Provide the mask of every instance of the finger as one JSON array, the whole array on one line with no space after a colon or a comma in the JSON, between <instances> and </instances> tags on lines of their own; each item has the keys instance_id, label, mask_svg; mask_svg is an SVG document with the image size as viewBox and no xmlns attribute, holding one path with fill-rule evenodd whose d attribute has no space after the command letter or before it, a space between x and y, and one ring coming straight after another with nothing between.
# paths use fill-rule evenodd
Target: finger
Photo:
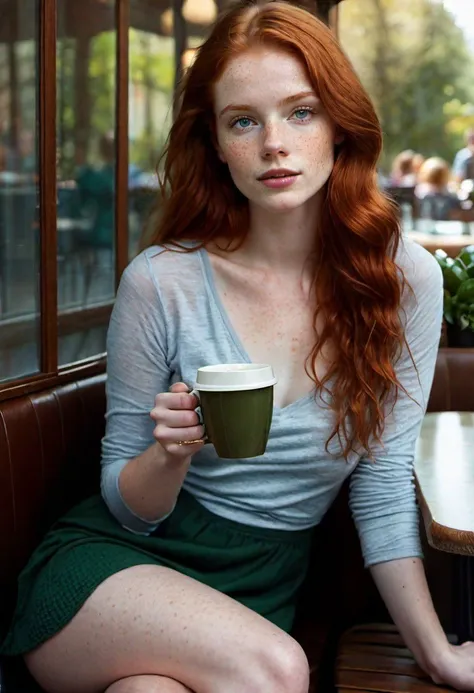
<instances>
[{"instance_id":1,"label":"finger","mask_svg":"<svg viewBox=\"0 0 474 693\"><path fill-rule=\"evenodd\" d=\"M151 411L150 416L157 424L159 423L169 428L183 428L197 426L200 422L198 414L193 410L174 410L161 407L157 407Z\"/></svg>"},{"instance_id":2,"label":"finger","mask_svg":"<svg viewBox=\"0 0 474 693\"><path fill-rule=\"evenodd\" d=\"M155 398L155 408L177 410L186 410L195 409L199 404L197 397L185 392L179 393L162 393Z\"/></svg>"},{"instance_id":3,"label":"finger","mask_svg":"<svg viewBox=\"0 0 474 693\"><path fill-rule=\"evenodd\" d=\"M191 427L181 428L168 428L160 423L155 427L154 436L162 446L166 446L180 442L185 444L191 441L200 441L204 439L204 427L200 425Z\"/></svg>"},{"instance_id":4,"label":"finger","mask_svg":"<svg viewBox=\"0 0 474 693\"><path fill-rule=\"evenodd\" d=\"M185 392L189 393L190 389L185 383L181 382L177 382L172 385L169 389L170 392L175 393Z\"/></svg>"}]
</instances>

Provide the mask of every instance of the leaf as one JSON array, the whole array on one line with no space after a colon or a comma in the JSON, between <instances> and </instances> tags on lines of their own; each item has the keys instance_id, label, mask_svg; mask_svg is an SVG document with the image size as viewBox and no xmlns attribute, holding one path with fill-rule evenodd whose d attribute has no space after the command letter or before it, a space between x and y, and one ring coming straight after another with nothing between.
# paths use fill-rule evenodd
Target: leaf
<instances>
[{"instance_id":1,"label":"leaf","mask_svg":"<svg viewBox=\"0 0 474 693\"><path fill-rule=\"evenodd\" d=\"M446 261L448 257L447 253L442 249L440 248L436 250L435 249L434 256L435 258L442 267L446 264Z\"/></svg>"},{"instance_id":2,"label":"leaf","mask_svg":"<svg viewBox=\"0 0 474 693\"><path fill-rule=\"evenodd\" d=\"M444 292L444 305L443 310L446 321L451 324L454 324L453 305L453 299L446 289Z\"/></svg>"},{"instance_id":3,"label":"leaf","mask_svg":"<svg viewBox=\"0 0 474 693\"><path fill-rule=\"evenodd\" d=\"M468 279L461 284L456 294L456 298L459 304L464 303L471 305L474 303L474 278Z\"/></svg>"},{"instance_id":4,"label":"leaf","mask_svg":"<svg viewBox=\"0 0 474 693\"><path fill-rule=\"evenodd\" d=\"M465 281L469 279L466 270L454 261L450 263L446 262L446 266L442 269L444 281L444 285L453 296Z\"/></svg>"},{"instance_id":5,"label":"leaf","mask_svg":"<svg viewBox=\"0 0 474 693\"><path fill-rule=\"evenodd\" d=\"M458 256L461 259L465 266L468 266L474 263L474 245L470 245L462 249Z\"/></svg>"}]
</instances>

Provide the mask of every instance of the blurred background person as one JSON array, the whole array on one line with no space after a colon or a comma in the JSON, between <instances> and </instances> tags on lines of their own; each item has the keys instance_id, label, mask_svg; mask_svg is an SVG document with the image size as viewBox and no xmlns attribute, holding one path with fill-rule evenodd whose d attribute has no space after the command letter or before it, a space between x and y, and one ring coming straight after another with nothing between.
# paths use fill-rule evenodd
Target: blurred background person
<instances>
[{"instance_id":1,"label":"blurred background person","mask_svg":"<svg viewBox=\"0 0 474 693\"><path fill-rule=\"evenodd\" d=\"M466 179L470 179L474 178L474 167L472 163L474 154L474 128L471 128L466 131L465 136L466 146L456 153L453 163L452 172L454 180L459 183Z\"/></svg>"},{"instance_id":2,"label":"blurred background person","mask_svg":"<svg viewBox=\"0 0 474 693\"><path fill-rule=\"evenodd\" d=\"M417 178L419 171L425 160L425 157L420 153L415 153L413 156L412 164L413 168L413 172Z\"/></svg>"},{"instance_id":3,"label":"blurred background person","mask_svg":"<svg viewBox=\"0 0 474 693\"><path fill-rule=\"evenodd\" d=\"M393 161L390 179L390 185L398 187L411 187L415 186L416 180L416 176L413 163L415 152L412 150L404 150L395 157Z\"/></svg>"},{"instance_id":4,"label":"blurred background person","mask_svg":"<svg viewBox=\"0 0 474 693\"><path fill-rule=\"evenodd\" d=\"M443 159L439 157L430 157L423 162L418 173L418 180L415 190L415 194L419 201L419 212L421 218L429 219L440 221L461 220L463 216L461 203L456 194L450 191L449 186L451 175L449 164Z\"/></svg>"}]
</instances>

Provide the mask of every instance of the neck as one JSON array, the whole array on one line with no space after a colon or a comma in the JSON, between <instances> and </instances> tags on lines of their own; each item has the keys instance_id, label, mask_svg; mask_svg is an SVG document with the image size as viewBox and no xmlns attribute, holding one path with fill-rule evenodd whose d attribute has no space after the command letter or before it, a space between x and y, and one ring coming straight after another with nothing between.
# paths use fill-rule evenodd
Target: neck
<instances>
[{"instance_id":1,"label":"neck","mask_svg":"<svg viewBox=\"0 0 474 693\"><path fill-rule=\"evenodd\" d=\"M260 207L250 205L250 226L248 235L240 250L248 265L257 265L285 272L302 272L309 257L314 250L319 214L319 201L315 198L297 209L286 212L270 212Z\"/></svg>"}]
</instances>

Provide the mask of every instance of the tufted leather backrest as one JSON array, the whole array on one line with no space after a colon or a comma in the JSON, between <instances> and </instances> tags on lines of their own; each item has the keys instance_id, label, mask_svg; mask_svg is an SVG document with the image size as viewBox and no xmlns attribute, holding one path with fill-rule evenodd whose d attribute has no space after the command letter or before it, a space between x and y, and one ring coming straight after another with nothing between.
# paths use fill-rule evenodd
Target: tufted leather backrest
<instances>
[{"instance_id":1,"label":"tufted leather backrest","mask_svg":"<svg viewBox=\"0 0 474 693\"><path fill-rule=\"evenodd\" d=\"M98 489L99 475L100 443L104 427L105 397L105 375L101 375L48 390L0 402L0 595L0 623L11 609L16 576L47 527L69 507L86 495Z\"/></svg>"}]
</instances>

